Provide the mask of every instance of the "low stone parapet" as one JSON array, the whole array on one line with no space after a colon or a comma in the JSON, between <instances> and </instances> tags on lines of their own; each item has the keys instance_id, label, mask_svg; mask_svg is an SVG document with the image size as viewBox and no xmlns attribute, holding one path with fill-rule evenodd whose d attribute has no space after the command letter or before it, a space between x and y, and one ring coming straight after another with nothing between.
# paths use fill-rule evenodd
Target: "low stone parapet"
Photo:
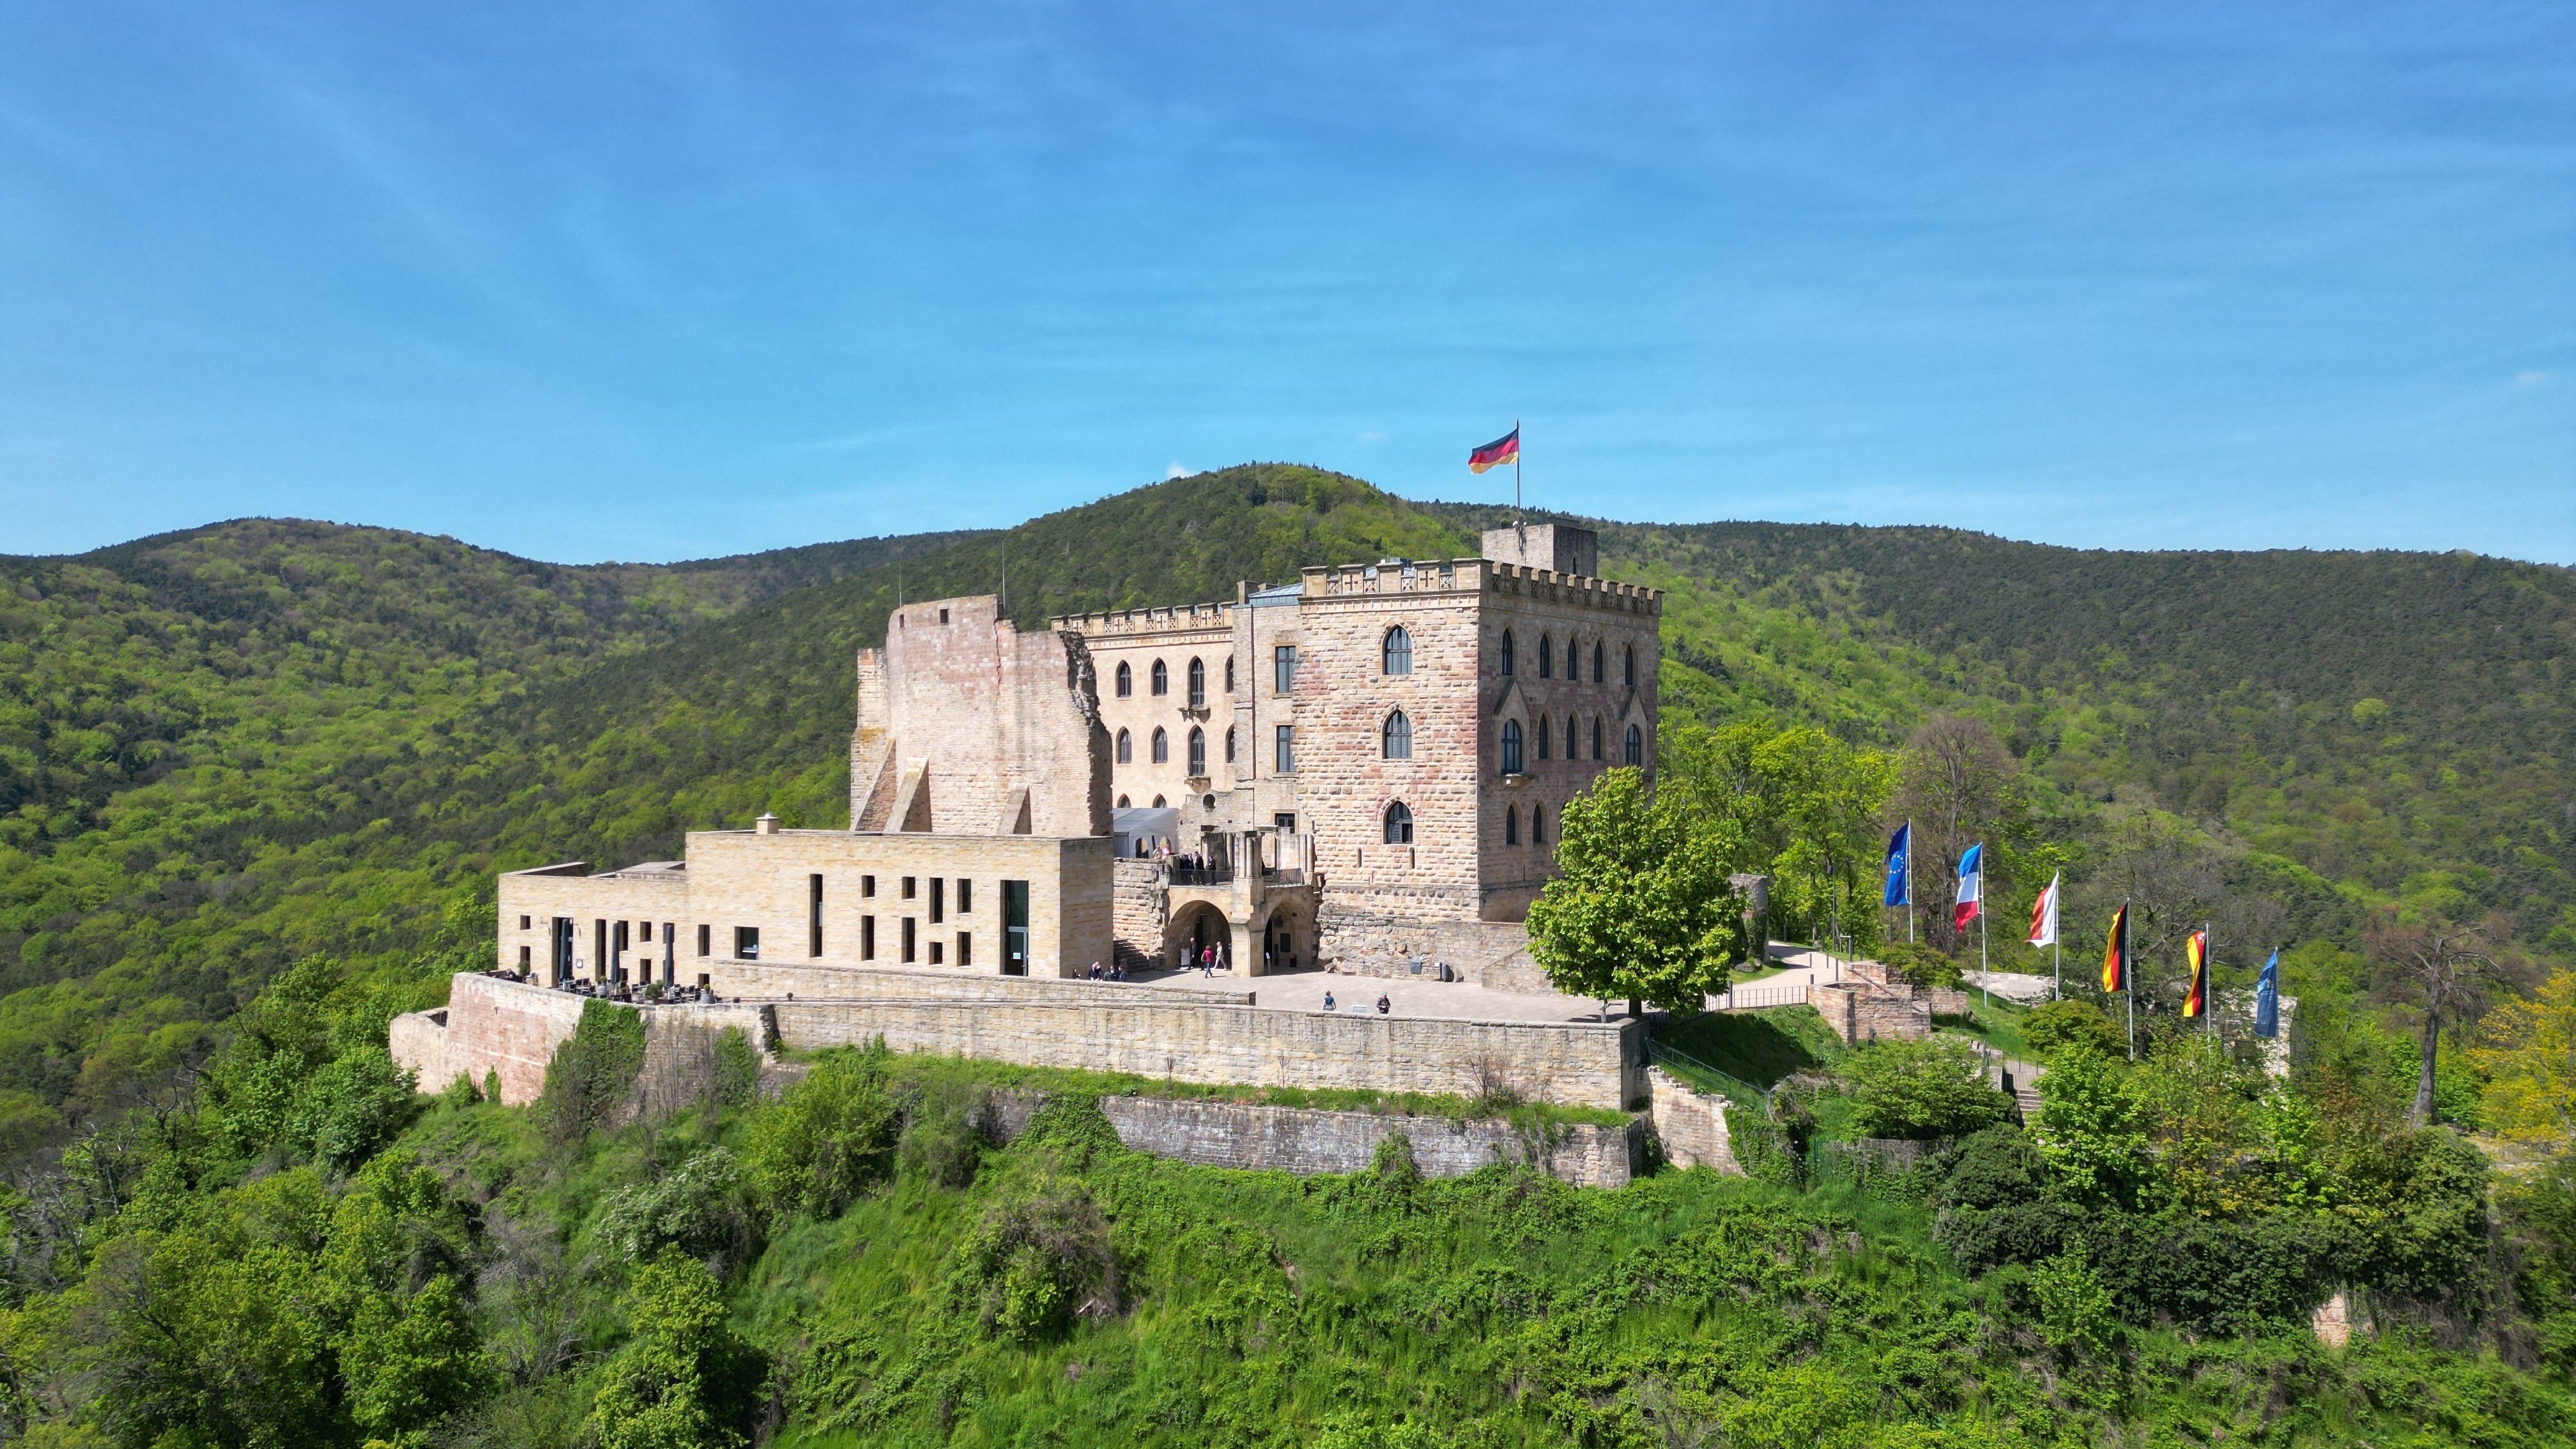
<instances>
[{"instance_id":1,"label":"low stone parapet","mask_svg":"<svg viewBox=\"0 0 2576 1449\"><path fill-rule=\"evenodd\" d=\"M960 969L946 970L885 966L828 966L716 961L707 969L713 993L751 1001L866 1000L943 998L982 1001L1027 1001L1087 1004L1125 1000L1168 999L1170 990L1137 983L1072 978L1006 976L990 971ZM1253 1005L1254 990L1193 990L1194 999L1229 1005Z\"/></svg>"}]
</instances>

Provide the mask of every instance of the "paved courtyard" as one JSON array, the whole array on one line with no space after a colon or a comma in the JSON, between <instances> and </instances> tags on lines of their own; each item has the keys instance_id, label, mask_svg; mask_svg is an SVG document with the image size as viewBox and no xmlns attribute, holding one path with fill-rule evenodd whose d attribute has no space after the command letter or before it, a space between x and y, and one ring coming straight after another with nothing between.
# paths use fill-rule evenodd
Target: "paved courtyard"
<instances>
[{"instance_id":1,"label":"paved courtyard","mask_svg":"<svg viewBox=\"0 0 2576 1449\"><path fill-rule=\"evenodd\" d=\"M1381 993L1390 999L1390 1015L1488 1021L1562 1021L1599 1019L1599 1003L1588 999L1499 991L1462 983L1443 983L1435 980L1341 975L1312 970L1248 978L1224 972L1204 977L1195 972L1139 973L1132 981L1175 991L1208 990L1253 991L1258 1006L1286 1010L1321 1011L1329 992L1338 1011L1372 1014ZM1613 1002L1612 1015L1622 1014L1623 1005Z\"/></svg>"}]
</instances>

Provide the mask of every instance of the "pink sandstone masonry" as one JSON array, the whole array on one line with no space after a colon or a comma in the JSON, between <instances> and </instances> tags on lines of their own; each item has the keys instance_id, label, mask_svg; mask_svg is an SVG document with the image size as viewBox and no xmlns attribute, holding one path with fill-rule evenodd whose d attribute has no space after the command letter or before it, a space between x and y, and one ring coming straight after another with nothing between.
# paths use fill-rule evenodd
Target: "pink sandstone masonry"
<instances>
[{"instance_id":1,"label":"pink sandstone masonry","mask_svg":"<svg viewBox=\"0 0 2576 1449\"><path fill-rule=\"evenodd\" d=\"M1650 1069L1652 1123L1668 1162L1680 1167L1707 1167L1724 1175L1743 1176L1744 1171L1732 1150L1726 1098L1701 1094L1660 1069Z\"/></svg>"},{"instance_id":2,"label":"pink sandstone masonry","mask_svg":"<svg viewBox=\"0 0 2576 1449\"><path fill-rule=\"evenodd\" d=\"M489 1074L498 1074L501 1102L515 1106L533 1102L542 1093L546 1070L556 1048L572 1037L587 998L481 975L460 974L452 978L448 1006L395 1018L389 1030L389 1048L397 1062L415 1072L421 1092L442 1091L461 1074L481 1088Z\"/></svg>"}]
</instances>

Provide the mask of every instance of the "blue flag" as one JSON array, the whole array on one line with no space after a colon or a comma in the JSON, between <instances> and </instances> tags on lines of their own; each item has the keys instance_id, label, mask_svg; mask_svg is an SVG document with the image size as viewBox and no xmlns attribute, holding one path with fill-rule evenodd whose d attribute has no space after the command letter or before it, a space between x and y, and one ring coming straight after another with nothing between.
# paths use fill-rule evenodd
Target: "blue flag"
<instances>
[{"instance_id":1,"label":"blue flag","mask_svg":"<svg viewBox=\"0 0 2576 1449\"><path fill-rule=\"evenodd\" d=\"M2258 1037L2273 1038L2278 1037L2279 967L2278 952L2276 948L2270 955L2259 976L2256 991L2254 1032Z\"/></svg>"},{"instance_id":2,"label":"blue flag","mask_svg":"<svg viewBox=\"0 0 2576 1449\"><path fill-rule=\"evenodd\" d=\"M1908 866L1910 847L1910 822L1899 826L1890 838L1887 847L1884 905L1891 906L1910 905L1910 872Z\"/></svg>"}]
</instances>

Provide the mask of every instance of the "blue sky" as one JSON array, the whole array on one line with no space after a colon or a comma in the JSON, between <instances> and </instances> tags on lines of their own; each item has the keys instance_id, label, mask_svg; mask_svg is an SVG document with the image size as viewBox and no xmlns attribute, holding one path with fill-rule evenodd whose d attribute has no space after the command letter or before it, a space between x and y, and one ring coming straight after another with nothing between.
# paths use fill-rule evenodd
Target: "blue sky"
<instances>
[{"instance_id":1,"label":"blue sky","mask_svg":"<svg viewBox=\"0 0 2576 1449\"><path fill-rule=\"evenodd\" d=\"M2006 4L1328 5L1143 5L155 4L21 0L0 9L0 552L64 552L230 516L284 514L413 527L552 560L675 559L867 534L1010 522L1188 470L1253 459L1316 462L1418 497L1509 498L1506 475L1468 476L1464 453L1524 417L1532 501L1622 518L1939 522L2088 547L2448 547L2576 563L2576 5Z\"/></svg>"}]
</instances>

